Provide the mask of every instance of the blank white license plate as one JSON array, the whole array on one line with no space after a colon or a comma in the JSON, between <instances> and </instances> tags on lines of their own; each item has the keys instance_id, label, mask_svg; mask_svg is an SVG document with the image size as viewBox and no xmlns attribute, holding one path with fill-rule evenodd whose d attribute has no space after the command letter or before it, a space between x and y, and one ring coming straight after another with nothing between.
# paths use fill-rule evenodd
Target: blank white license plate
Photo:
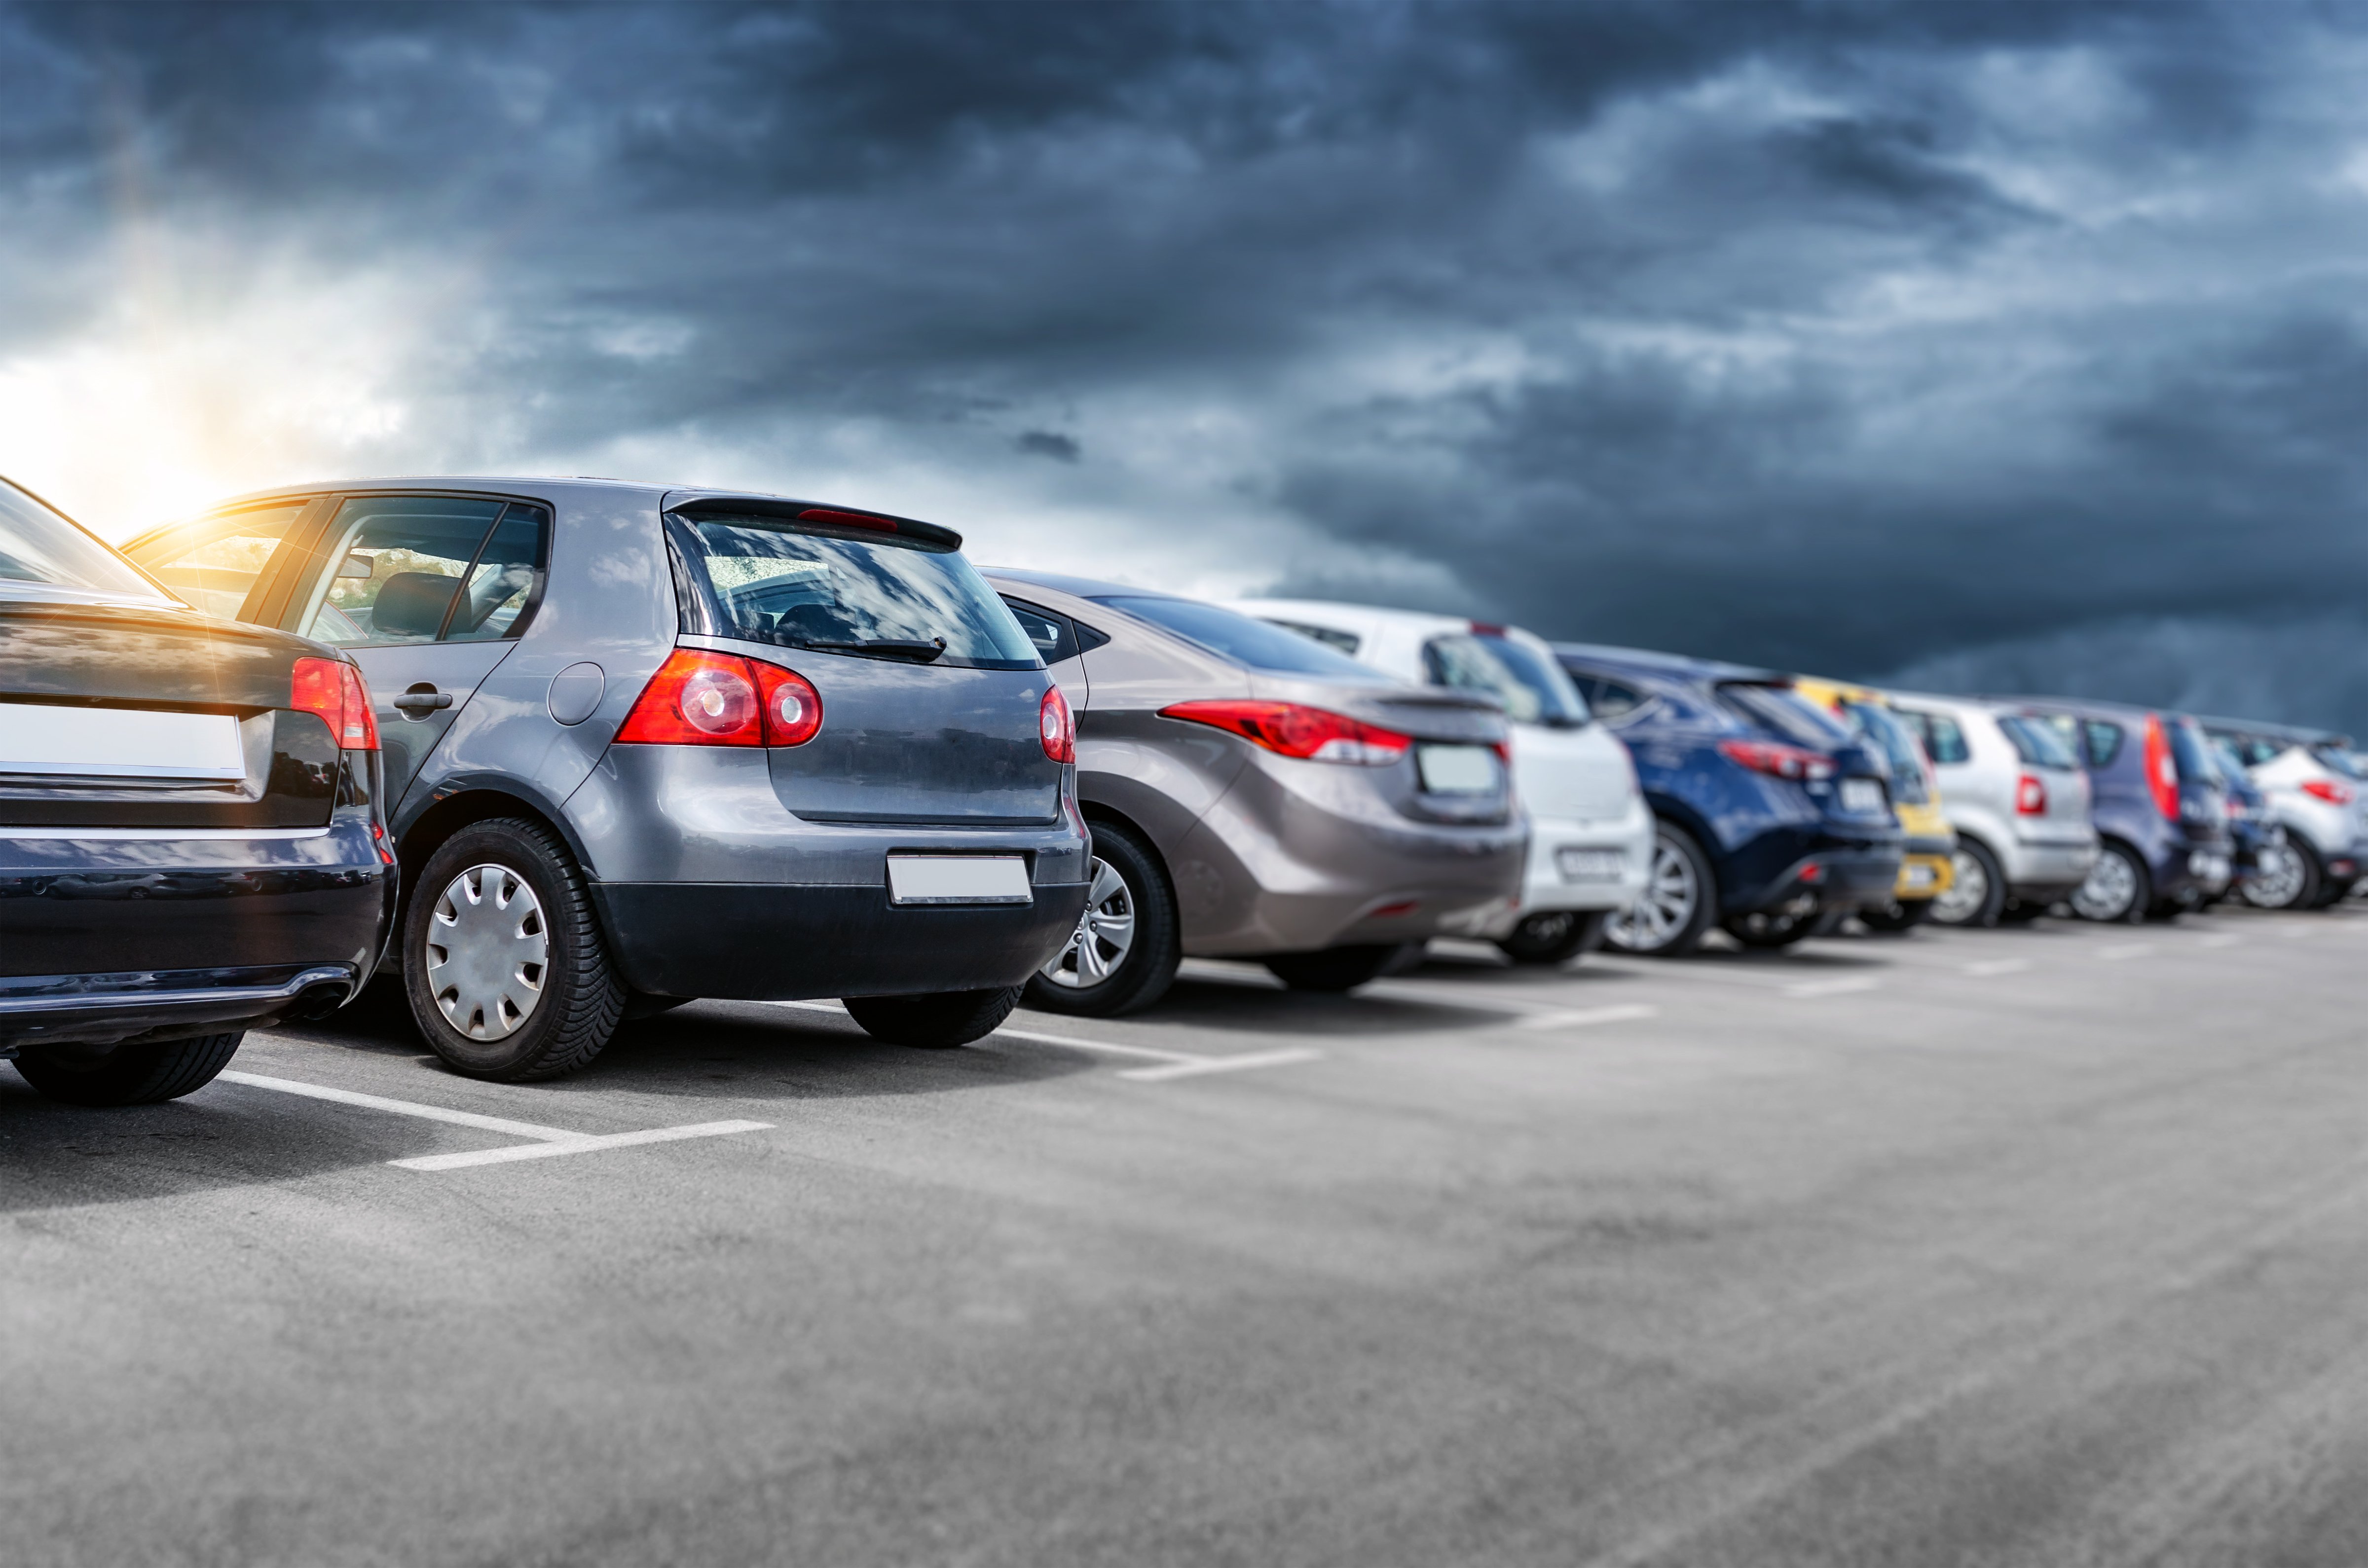
<instances>
[{"instance_id":1,"label":"blank white license plate","mask_svg":"<svg viewBox=\"0 0 2368 1568\"><path fill-rule=\"evenodd\" d=\"M1866 778L1846 778L1840 781L1839 796L1841 806L1845 812L1856 814L1875 814L1884 811L1886 804L1884 792L1879 781Z\"/></svg>"},{"instance_id":2,"label":"blank white license plate","mask_svg":"<svg viewBox=\"0 0 2368 1568\"><path fill-rule=\"evenodd\" d=\"M1619 850L1600 848L1565 848L1558 852L1557 862L1562 878L1572 881L1617 881L1622 873L1624 858Z\"/></svg>"},{"instance_id":3,"label":"blank white license plate","mask_svg":"<svg viewBox=\"0 0 2368 1568\"><path fill-rule=\"evenodd\" d=\"M230 715L89 708L0 702L0 774L71 778L212 781L243 781L246 772L238 721Z\"/></svg>"},{"instance_id":4,"label":"blank white license plate","mask_svg":"<svg viewBox=\"0 0 2368 1568\"><path fill-rule=\"evenodd\" d=\"M1415 754L1422 790L1432 793L1489 793L1498 788L1497 757L1490 747L1472 745L1419 744Z\"/></svg>"},{"instance_id":5,"label":"blank white license plate","mask_svg":"<svg viewBox=\"0 0 2368 1568\"><path fill-rule=\"evenodd\" d=\"M1030 904L1033 897L1026 859L1017 856L889 856L887 865L892 904Z\"/></svg>"},{"instance_id":6,"label":"blank white license plate","mask_svg":"<svg viewBox=\"0 0 2368 1568\"><path fill-rule=\"evenodd\" d=\"M1919 862L1907 864L1903 870L1902 881L1907 889L1919 890L1931 886L1937 880L1936 869L1930 865Z\"/></svg>"}]
</instances>

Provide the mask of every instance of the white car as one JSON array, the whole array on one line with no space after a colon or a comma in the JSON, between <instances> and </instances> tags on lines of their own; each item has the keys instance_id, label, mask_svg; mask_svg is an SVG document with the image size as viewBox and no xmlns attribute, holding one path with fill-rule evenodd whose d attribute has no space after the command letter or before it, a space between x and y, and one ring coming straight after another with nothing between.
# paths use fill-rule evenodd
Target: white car
<instances>
[{"instance_id":1,"label":"white car","mask_svg":"<svg viewBox=\"0 0 2368 1568\"><path fill-rule=\"evenodd\" d=\"M2270 908L2320 908L2339 903L2368 869L2368 780L2362 779L2344 737L2322 732L2230 720L2198 720L2211 738L2226 743L2242 761L2253 784L2262 792L2271 820L2285 828L2288 851L2239 889L2247 902Z\"/></svg>"},{"instance_id":2,"label":"white car","mask_svg":"<svg viewBox=\"0 0 2368 1568\"><path fill-rule=\"evenodd\" d=\"M2049 722L2009 704L1890 691L1891 709L1919 738L1937 775L1944 814L1958 835L1952 888L1935 901L1930 919L1944 925L1987 926L2036 915L2082 886L2101 852L2091 813L2091 785L2086 770Z\"/></svg>"},{"instance_id":3,"label":"white car","mask_svg":"<svg viewBox=\"0 0 2368 1568\"><path fill-rule=\"evenodd\" d=\"M1492 941L1518 962L1558 963L1595 947L1610 916L1632 904L1644 890L1652 858L1655 827L1625 745L1590 717L1584 701L1543 641L1520 629L1449 617L1324 601L1262 599L1232 601L1227 607L1324 642L1365 664L1409 682L1485 691L1500 699L1512 723L1514 784L1533 824L1527 874L1519 900L1473 917L1467 935Z\"/></svg>"}]
</instances>

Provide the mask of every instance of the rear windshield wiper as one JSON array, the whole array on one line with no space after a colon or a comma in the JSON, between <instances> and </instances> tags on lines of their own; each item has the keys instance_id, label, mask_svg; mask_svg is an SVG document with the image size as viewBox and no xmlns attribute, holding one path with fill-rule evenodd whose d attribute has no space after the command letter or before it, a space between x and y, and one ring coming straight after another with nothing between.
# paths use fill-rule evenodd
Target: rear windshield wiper
<instances>
[{"instance_id":1,"label":"rear windshield wiper","mask_svg":"<svg viewBox=\"0 0 2368 1568\"><path fill-rule=\"evenodd\" d=\"M918 663L933 662L944 653L948 645L942 637L926 640L905 639L882 639L838 641L814 640L803 641L798 645L811 650L875 654L909 659Z\"/></svg>"}]
</instances>

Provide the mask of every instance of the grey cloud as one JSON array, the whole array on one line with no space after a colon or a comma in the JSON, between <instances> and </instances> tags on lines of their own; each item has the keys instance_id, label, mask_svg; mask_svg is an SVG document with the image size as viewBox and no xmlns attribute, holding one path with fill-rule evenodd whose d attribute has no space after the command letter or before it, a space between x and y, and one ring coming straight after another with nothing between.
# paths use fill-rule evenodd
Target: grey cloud
<instances>
[{"instance_id":1,"label":"grey cloud","mask_svg":"<svg viewBox=\"0 0 2368 1568\"><path fill-rule=\"evenodd\" d=\"M1075 464L1080 460L1082 449L1074 437L1053 432L1032 430L1021 434L1014 442L1015 448L1021 452L1052 460L1063 463Z\"/></svg>"}]
</instances>

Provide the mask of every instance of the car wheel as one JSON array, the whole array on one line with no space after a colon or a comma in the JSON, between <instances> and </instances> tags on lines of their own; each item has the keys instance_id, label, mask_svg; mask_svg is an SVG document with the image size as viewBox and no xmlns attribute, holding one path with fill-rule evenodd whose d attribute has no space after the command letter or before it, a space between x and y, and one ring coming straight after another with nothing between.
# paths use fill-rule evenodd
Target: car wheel
<instances>
[{"instance_id":1,"label":"car wheel","mask_svg":"<svg viewBox=\"0 0 2368 1568\"><path fill-rule=\"evenodd\" d=\"M1610 912L1593 911L1546 911L1525 915L1508 936L1498 940L1496 946L1517 964L1557 965L1596 949L1602 941Z\"/></svg>"},{"instance_id":2,"label":"car wheel","mask_svg":"<svg viewBox=\"0 0 2368 1568\"><path fill-rule=\"evenodd\" d=\"M1930 919L1940 925L1962 927L1992 927L1998 925L2007 901L2005 879L1995 857L1983 844L1962 838L1952 857L1952 879L1951 888L1931 902Z\"/></svg>"},{"instance_id":3,"label":"car wheel","mask_svg":"<svg viewBox=\"0 0 2368 1568\"><path fill-rule=\"evenodd\" d=\"M1016 985L978 990L897 996L848 997L842 1000L849 1015L869 1034L882 1042L922 1049L948 1049L967 1045L995 1031L1019 1004L1024 987Z\"/></svg>"},{"instance_id":4,"label":"car wheel","mask_svg":"<svg viewBox=\"0 0 2368 1568\"><path fill-rule=\"evenodd\" d=\"M1380 977L1417 944L1395 943L1349 945L1312 952L1268 955L1260 961L1292 990L1341 994Z\"/></svg>"},{"instance_id":5,"label":"car wheel","mask_svg":"<svg viewBox=\"0 0 2368 1568\"><path fill-rule=\"evenodd\" d=\"M453 1070L471 1076L510 1083L552 1077L583 1067L605 1047L623 1016L629 994L608 956L585 881L565 846L545 826L521 819L495 819L465 826L431 855L414 889L404 928L404 983L415 1021L432 1050Z\"/></svg>"},{"instance_id":6,"label":"car wheel","mask_svg":"<svg viewBox=\"0 0 2368 1568\"><path fill-rule=\"evenodd\" d=\"M1816 910L1795 914L1758 911L1724 917L1720 927L1746 947L1765 949L1780 949L1798 943L1816 932L1820 923L1820 914Z\"/></svg>"},{"instance_id":7,"label":"car wheel","mask_svg":"<svg viewBox=\"0 0 2368 1568\"><path fill-rule=\"evenodd\" d=\"M1091 884L1084 912L1067 944L1026 983L1026 1005L1038 1009L1076 1016L1110 1017L1139 1009L1157 1001L1171 986L1181 958L1179 926L1172 887L1157 853L1135 833L1112 824L1096 823L1092 830Z\"/></svg>"},{"instance_id":8,"label":"car wheel","mask_svg":"<svg viewBox=\"0 0 2368 1568\"><path fill-rule=\"evenodd\" d=\"M1932 900L1916 900L1894 903L1882 908L1860 911L1859 918L1869 930L1887 934L1904 933L1927 920L1932 913Z\"/></svg>"},{"instance_id":9,"label":"car wheel","mask_svg":"<svg viewBox=\"0 0 2368 1568\"><path fill-rule=\"evenodd\" d=\"M2091 922L2132 924L2142 923L2153 902L2150 875L2135 851L2117 842L2105 843L2086 881L2069 896L2069 905L2078 917Z\"/></svg>"},{"instance_id":10,"label":"car wheel","mask_svg":"<svg viewBox=\"0 0 2368 1568\"><path fill-rule=\"evenodd\" d=\"M1634 904L1614 915L1606 926L1607 940L1614 949L1646 956L1679 957L1694 951L1718 916L1715 881L1707 860L1690 835L1679 828L1665 824L1656 825L1654 850L1646 887Z\"/></svg>"},{"instance_id":11,"label":"car wheel","mask_svg":"<svg viewBox=\"0 0 2368 1568\"><path fill-rule=\"evenodd\" d=\"M2258 908L2278 910L2307 907L2310 900L2317 896L2322 881L2315 856L2303 845L2291 838L2283 844L2266 846L2259 852L2257 875L2243 885L2240 893L2245 902Z\"/></svg>"},{"instance_id":12,"label":"car wheel","mask_svg":"<svg viewBox=\"0 0 2368 1568\"><path fill-rule=\"evenodd\" d=\"M241 1031L165 1041L96 1047L67 1045L21 1047L15 1063L20 1075L44 1096L65 1103L88 1107L119 1107L157 1103L181 1097L212 1082L233 1058L245 1035Z\"/></svg>"}]
</instances>

